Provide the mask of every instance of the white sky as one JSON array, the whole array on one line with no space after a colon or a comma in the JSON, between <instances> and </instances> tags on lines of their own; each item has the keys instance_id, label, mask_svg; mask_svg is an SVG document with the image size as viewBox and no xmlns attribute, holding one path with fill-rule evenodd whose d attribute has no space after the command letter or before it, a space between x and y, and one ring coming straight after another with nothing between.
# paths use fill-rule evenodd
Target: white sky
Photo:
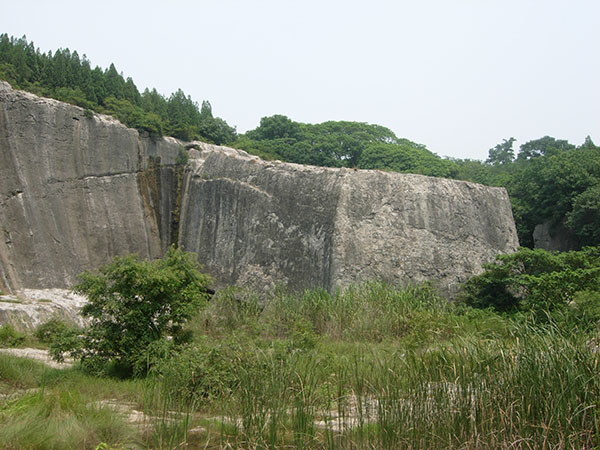
<instances>
[{"instance_id":1,"label":"white sky","mask_svg":"<svg viewBox=\"0 0 600 450\"><path fill-rule=\"evenodd\" d=\"M111 62L140 88L153 87L166 96L180 87L197 102L210 100L214 112L242 132L257 127L261 117L282 113L297 121L316 123L328 120L351 120L386 125L398 135L426 145L431 150L443 156L485 159L489 148L514 135L517 146L548 134L580 145L587 134L600 145L600 1L596 0L368 0L305 0L95 1L0 1L0 32L19 37L24 35L44 52L65 47L87 55L92 64L107 68Z\"/></svg>"}]
</instances>

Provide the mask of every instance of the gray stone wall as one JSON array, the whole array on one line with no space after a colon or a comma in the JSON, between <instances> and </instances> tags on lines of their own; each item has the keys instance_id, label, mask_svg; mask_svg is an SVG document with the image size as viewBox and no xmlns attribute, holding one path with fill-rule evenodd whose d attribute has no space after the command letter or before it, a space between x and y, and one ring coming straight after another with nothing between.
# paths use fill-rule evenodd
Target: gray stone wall
<instances>
[{"instance_id":1,"label":"gray stone wall","mask_svg":"<svg viewBox=\"0 0 600 450\"><path fill-rule=\"evenodd\" d=\"M150 139L106 116L85 117L81 108L14 90L0 81L0 290L70 287L80 272L109 262L116 255L136 253L143 258L158 258L174 240L187 250L196 252L205 269L217 279L218 285L238 284L263 290L280 284L294 289L322 287L330 290L368 279L380 279L399 284L431 280L451 295L459 283L480 270L482 262L491 261L496 254L514 251L518 244L507 191L464 182L398 173L323 168L264 161L240 151L196 142L185 171L174 165L182 143L170 138Z\"/></svg>"},{"instance_id":2,"label":"gray stone wall","mask_svg":"<svg viewBox=\"0 0 600 450\"><path fill-rule=\"evenodd\" d=\"M73 284L77 274L86 269L92 269L108 262L116 255L135 253L146 259L160 256L170 235L169 228L160 223L158 211L162 203L169 210L168 199L173 181L168 171L148 167L158 157L167 162L174 162L180 145L174 139L154 142L107 116L86 117L81 108L12 89L8 84L0 82L0 289L65 287ZM155 189L163 180L160 190Z\"/></svg>"},{"instance_id":3,"label":"gray stone wall","mask_svg":"<svg viewBox=\"0 0 600 450\"><path fill-rule=\"evenodd\" d=\"M481 265L494 259L495 255L514 251L518 245L509 199L504 188L492 188L472 183L407 174L314 167L278 162L266 162L240 151L198 143L199 151L194 151L185 178L179 243L186 249L197 253L200 261L222 282L249 285L259 289L281 284L297 289L324 287L330 290L369 279L380 279L396 284L408 284L430 280L450 295L456 292L459 283L481 270Z\"/></svg>"}]
</instances>

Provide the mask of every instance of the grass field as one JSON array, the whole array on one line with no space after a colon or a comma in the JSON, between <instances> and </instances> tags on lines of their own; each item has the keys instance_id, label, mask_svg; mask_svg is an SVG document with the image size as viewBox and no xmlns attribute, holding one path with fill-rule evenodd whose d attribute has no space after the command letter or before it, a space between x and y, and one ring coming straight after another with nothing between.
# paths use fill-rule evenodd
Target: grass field
<instances>
[{"instance_id":1,"label":"grass field","mask_svg":"<svg viewBox=\"0 0 600 450\"><path fill-rule=\"evenodd\" d=\"M0 440L3 448L61 449L66 448L282 448L557 449L561 448L592 449L600 439L598 330L584 331L572 323L542 322L525 315L503 316L488 310L473 309L441 299L427 286L399 290L379 283L368 283L333 295L317 290L295 295L277 291L267 302L250 293L232 289L219 292L188 327L194 339L176 354L158 361L146 379L123 380L90 376L76 367L63 370L0 354Z\"/></svg>"}]
</instances>

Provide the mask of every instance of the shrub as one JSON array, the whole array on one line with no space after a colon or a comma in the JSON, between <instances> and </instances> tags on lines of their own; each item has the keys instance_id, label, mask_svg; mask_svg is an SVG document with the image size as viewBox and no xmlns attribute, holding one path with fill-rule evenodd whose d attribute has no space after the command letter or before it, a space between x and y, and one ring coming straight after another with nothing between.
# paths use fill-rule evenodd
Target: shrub
<instances>
[{"instance_id":1,"label":"shrub","mask_svg":"<svg viewBox=\"0 0 600 450\"><path fill-rule=\"evenodd\" d=\"M210 277L199 272L195 255L170 247L164 258L154 261L141 261L135 256L118 257L110 264L101 268L97 274L86 272L80 276L80 283L74 287L74 291L87 297L89 301L82 309L82 315L90 319L90 323L83 331L81 337L71 335L58 346L53 347L53 356L59 358L66 352L81 360L83 366L95 372L105 372L110 367L122 376L145 375L157 347L164 348L170 346L167 342L171 336L177 342L185 323L207 300L206 286L211 282Z\"/></svg>"},{"instance_id":2,"label":"shrub","mask_svg":"<svg viewBox=\"0 0 600 450\"><path fill-rule=\"evenodd\" d=\"M249 348L244 348L234 339L228 339L220 342L204 339L193 345L187 345L183 347L169 358L163 358L153 367L153 373L162 379L174 396L178 396L187 401L195 402L226 397L239 383L239 370L251 361L248 354Z\"/></svg>"},{"instance_id":3,"label":"shrub","mask_svg":"<svg viewBox=\"0 0 600 450\"><path fill-rule=\"evenodd\" d=\"M57 317L53 317L46 322L38 326L33 334L41 343L50 344L63 336L72 332L76 333L76 329L72 325L68 324L63 320Z\"/></svg>"},{"instance_id":4,"label":"shrub","mask_svg":"<svg viewBox=\"0 0 600 450\"><path fill-rule=\"evenodd\" d=\"M26 335L14 329L12 325L7 324L0 327L0 345L10 347L16 347L22 345L26 339Z\"/></svg>"},{"instance_id":5,"label":"shrub","mask_svg":"<svg viewBox=\"0 0 600 450\"><path fill-rule=\"evenodd\" d=\"M481 275L472 278L463 285L461 299L469 305L481 308L491 307L500 311L520 310L525 311L552 312L563 308L572 302L577 292L587 290L597 290L600 285L600 247L589 247L582 250L562 253L535 249L521 248L517 253L506 255L499 255L496 262L484 266L485 270Z\"/></svg>"},{"instance_id":6,"label":"shrub","mask_svg":"<svg viewBox=\"0 0 600 450\"><path fill-rule=\"evenodd\" d=\"M182 146L180 146L176 160L176 165L183 166L185 166L189 160L189 155L187 150Z\"/></svg>"}]
</instances>

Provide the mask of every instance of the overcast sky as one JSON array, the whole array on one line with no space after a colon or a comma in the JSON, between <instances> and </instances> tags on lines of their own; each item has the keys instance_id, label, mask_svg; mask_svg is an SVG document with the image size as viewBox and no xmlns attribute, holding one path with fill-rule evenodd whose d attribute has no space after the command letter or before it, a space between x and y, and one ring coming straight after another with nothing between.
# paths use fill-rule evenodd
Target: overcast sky
<instances>
[{"instance_id":1,"label":"overcast sky","mask_svg":"<svg viewBox=\"0 0 600 450\"><path fill-rule=\"evenodd\" d=\"M111 62L141 89L154 87L165 96L180 88L196 101L210 100L214 112L242 132L257 127L261 117L282 113L296 121L316 123L328 120L346 120L374 123L390 127L397 135L421 143L441 156L485 159L489 148L514 135L517 145L548 134L580 145L588 134L600 145L600 0L439 0L355 1L303 0L95 1L3 1L0 10L0 32L19 37L24 35L44 52L64 47L86 55L92 64L107 68Z\"/></svg>"}]
</instances>

